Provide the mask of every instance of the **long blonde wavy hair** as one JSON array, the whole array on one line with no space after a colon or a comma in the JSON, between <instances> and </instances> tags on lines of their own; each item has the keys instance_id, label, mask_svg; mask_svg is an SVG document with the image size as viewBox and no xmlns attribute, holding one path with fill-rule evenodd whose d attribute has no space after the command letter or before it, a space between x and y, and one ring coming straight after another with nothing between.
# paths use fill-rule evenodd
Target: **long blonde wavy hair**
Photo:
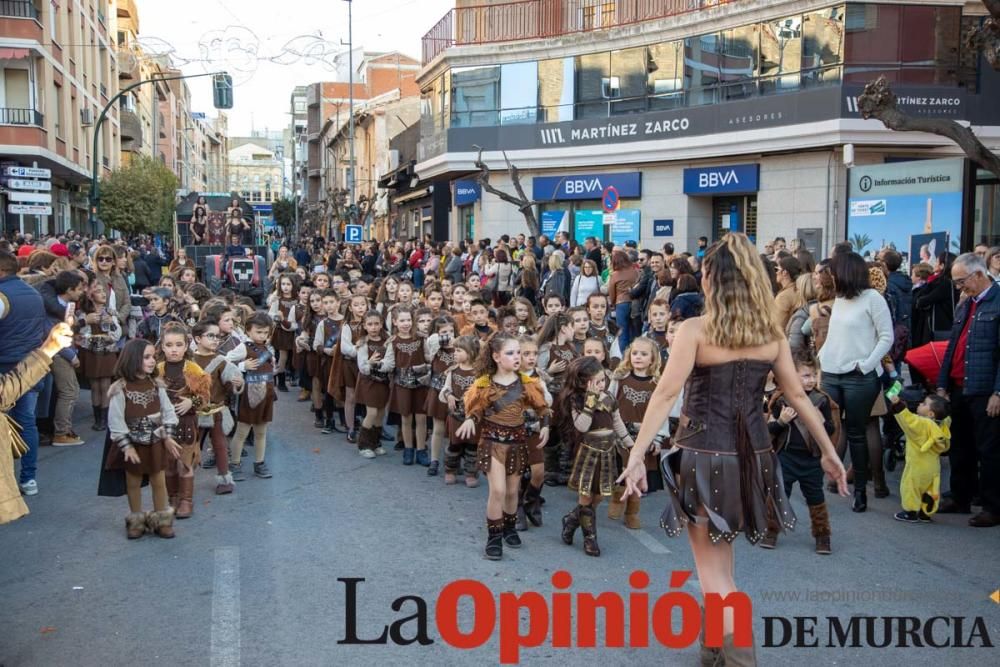
<instances>
[{"instance_id":1,"label":"long blonde wavy hair","mask_svg":"<svg viewBox=\"0 0 1000 667\"><path fill-rule=\"evenodd\" d=\"M715 346L730 349L761 346L781 338L783 334L774 319L774 298L765 269L754 245L742 233L729 233L707 250L702 266L707 286L705 295L704 334L708 343Z\"/></svg>"}]
</instances>

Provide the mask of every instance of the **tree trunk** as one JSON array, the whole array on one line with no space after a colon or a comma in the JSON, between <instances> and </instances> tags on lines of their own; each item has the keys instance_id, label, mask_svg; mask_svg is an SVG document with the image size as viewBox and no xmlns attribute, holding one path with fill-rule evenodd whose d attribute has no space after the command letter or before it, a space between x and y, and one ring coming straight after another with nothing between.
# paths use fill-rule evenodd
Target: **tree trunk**
<instances>
[{"instance_id":1,"label":"tree trunk","mask_svg":"<svg viewBox=\"0 0 1000 667\"><path fill-rule=\"evenodd\" d=\"M888 128L895 131L911 131L931 133L948 138L955 142L968 157L1000 178L1000 158L983 144L969 128L951 119L937 119L914 117L903 112L898 109L895 95L883 76L878 79L868 83L857 102L863 119L874 118L879 120Z\"/></svg>"}]
</instances>

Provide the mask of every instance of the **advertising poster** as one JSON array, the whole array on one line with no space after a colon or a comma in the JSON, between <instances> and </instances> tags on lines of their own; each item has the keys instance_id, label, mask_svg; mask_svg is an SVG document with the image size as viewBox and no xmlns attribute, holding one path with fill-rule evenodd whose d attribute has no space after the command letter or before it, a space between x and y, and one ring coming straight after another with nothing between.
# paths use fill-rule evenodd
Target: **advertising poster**
<instances>
[{"instance_id":1,"label":"advertising poster","mask_svg":"<svg viewBox=\"0 0 1000 667\"><path fill-rule=\"evenodd\" d=\"M923 262L935 267L937 255L948 247L948 236L946 232L934 232L927 234L916 234L911 236L910 244L904 254L904 262L907 262L907 267Z\"/></svg>"},{"instance_id":2,"label":"advertising poster","mask_svg":"<svg viewBox=\"0 0 1000 667\"><path fill-rule=\"evenodd\" d=\"M551 239L553 239L556 233L561 230L568 231L568 211L564 210L551 210L541 212L541 233Z\"/></svg>"},{"instance_id":3,"label":"advertising poster","mask_svg":"<svg viewBox=\"0 0 1000 667\"><path fill-rule=\"evenodd\" d=\"M911 236L945 234L951 247L938 246L937 253L947 249L955 253L960 246L963 205L963 187L964 159L958 158L943 160L926 160L866 166L851 169L850 176L847 229L847 240L851 242L856 252L866 257L873 256L880 248L891 247L911 257Z\"/></svg>"},{"instance_id":4,"label":"advertising poster","mask_svg":"<svg viewBox=\"0 0 1000 667\"><path fill-rule=\"evenodd\" d=\"M620 209L615 212L616 218L615 222L611 226L611 231L610 240L617 245L623 245L627 241L634 241L638 242L640 238L640 211L631 209Z\"/></svg>"},{"instance_id":5,"label":"advertising poster","mask_svg":"<svg viewBox=\"0 0 1000 667\"><path fill-rule=\"evenodd\" d=\"M583 244L586 238L593 237L600 239L604 239L603 228L603 212L598 210L575 211L574 222L574 237L578 244Z\"/></svg>"}]
</instances>

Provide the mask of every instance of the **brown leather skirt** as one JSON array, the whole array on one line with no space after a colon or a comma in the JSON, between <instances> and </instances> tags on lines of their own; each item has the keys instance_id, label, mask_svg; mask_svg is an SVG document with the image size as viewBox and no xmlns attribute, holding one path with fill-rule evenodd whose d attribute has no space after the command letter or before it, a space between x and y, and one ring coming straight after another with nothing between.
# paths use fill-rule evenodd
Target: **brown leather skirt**
<instances>
[{"instance_id":1,"label":"brown leather skirt","mask_svg":"<svg viewBox=\"0 0 1000 667\"><path fill-rule=\"evenodd\" d=\"M481 423L481 432L477 449L477 468L485 474L489 472L493 459L504 466L506 476L521 475L529 468L529 456L527 446L527 434L523 426L517 427L509 427L485 421Z\"/></svg>"},{"instance_id":2,"label":"brown leather skirt","mask_svg":"<svg viewBox=\"0 0 1000 667\"><path fill-rule=\"evenodd\" d=\"M427 392L427 387L410 388L406 388L393 383L390 391L389 406L389 410L403 416L408 416L418 414L426 414Z\"/></svg>"},{"instance_id":3,"label":"brown leather skirt","mask_svg":"<svg viewBox=\"0 0 1000 667\"><path fill-rule=\"evenodd\" d=\"M357 402L361 405L376 409L385 409L389 400L389 385L385 382L377 382L370 377L359 373L355 391Z\"/></svg>"},{"instance_id":4,"label":"brown leather skirt","mask_svg":"<svg viewBox=\"0 0 1000 667\"><path fill-rule=\"evenodd\" d=\"M597 435L587 433L578 445L573 466L567 486L581 495L586 496L600 495L611 496L616 480L620 474L616 449L618 438L615 434Z\"/></svg>"},{"instance_id":5,"label":"brown leather skirt","mask_svg":"<svg viewBox=\"0 0 1000 667\"><path fill-rule=\"evenodd\" d=\"M81 369L83 376L89 379L97 379L112 378L114 375L114 369L119 355L115 352L96 352L86 349L80 349L79 354L81 365Z\"/></svg>"},{"instance_id":6,"label":"brown leather skirt","mask_svg":"<svg viewBox=\"0 0 1000 667\"><path fill-rule=\"evenodd\" d=\"M538 447L540 440L540 435L535 433L530 435L527 441L528 459L529 466L544 463L544 448Z\"/></svg>"},{"instance_id":7,"label":"brown leather skirt","mask_svg":"<svg viewBox=\"0 0 1000 667\"><path fill-rule=\"evenodd\" d=\"M668 503L661 516L660 523L670 537L678 536L688 522L706 524L712 541L724 540L730 544L742 531L753 545L765 535L769 511L779 520L782 530L794 528L796 517L784 492L780 463L771 449L756 451L747 456L731 453L719 453L688 449L679 446L674 452L661 454L661 469L668 494Z\"/></svg>"},{"instance_id":8,"label":"brown leather skirt","mask_svg":"<svg viewBox=\"0 0 1000 667\"><path fill-rule=\"evenodd\" d=\"M275 351L284 350L289 351L295 348L294 342L295 336L295 332L285 330L279 326L276 326L271 337L271 343Z\"/></svg>"},{"instance_id":9,"label":"brown leather skirt","mask_svg":"<svg viewBox=\"0 0 1000 667\"><path fill-rule=\"evenodd\" d=\"M448 406L440 400L438 392L431 389L426 390L427 396L425 408L425 413L431 418L437 420L447 420L448 414Z\"/></svg>"},{"instance_id":10,"label":"brown leather skirt","mask_svg":"<svg viewBox=\"0 0 1000 667\"><path fill-rule=\"evenodd\" d=\"M359 372L356 359L343 357L341 364L341 373L343 385L346 388L356 388Z\"/></svg>"},{"instance_id":11,"label":"brown leather skirt","mask_svg":"<svg viewBox=\"0 0 1000 667\"><path fill-rule=\"evenodd\" d=\"M121 449L112 443L108 449L104 466L105 470L121 470L134 475L151 475L165 470L170 465L175 461L167 452L161 440L149 445L135 445L134 449L138 455L140 460L139 464L127 462Z\"/></svg>"}]
</instances>

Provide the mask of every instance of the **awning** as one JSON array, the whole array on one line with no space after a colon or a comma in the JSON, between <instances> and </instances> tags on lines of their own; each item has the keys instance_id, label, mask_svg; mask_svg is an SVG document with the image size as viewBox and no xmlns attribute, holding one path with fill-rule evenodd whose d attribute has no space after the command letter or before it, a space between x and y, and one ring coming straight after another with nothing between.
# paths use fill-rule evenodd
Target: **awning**
<instances>
[{"instance_id":1,"label":"awning","mask_svg":"<svg viewBox=\"0 0 1000 667\"><path fill-rule=\"evenodd\" d=\"M429 195L429 190L425 187L394 197L392 202L397 204L421 198Z\"/></svg>"},{"instance_id":2,"label":"awning","mask_svg":"<svg viewBox=\"0 0 1000 667\"><path fill-rule=\"evenodd\" d=\"M25 59L30 57L31 53L29 49L17 48L0 48L0 59L13 60Z\"/></svg>"}]
</instances>

